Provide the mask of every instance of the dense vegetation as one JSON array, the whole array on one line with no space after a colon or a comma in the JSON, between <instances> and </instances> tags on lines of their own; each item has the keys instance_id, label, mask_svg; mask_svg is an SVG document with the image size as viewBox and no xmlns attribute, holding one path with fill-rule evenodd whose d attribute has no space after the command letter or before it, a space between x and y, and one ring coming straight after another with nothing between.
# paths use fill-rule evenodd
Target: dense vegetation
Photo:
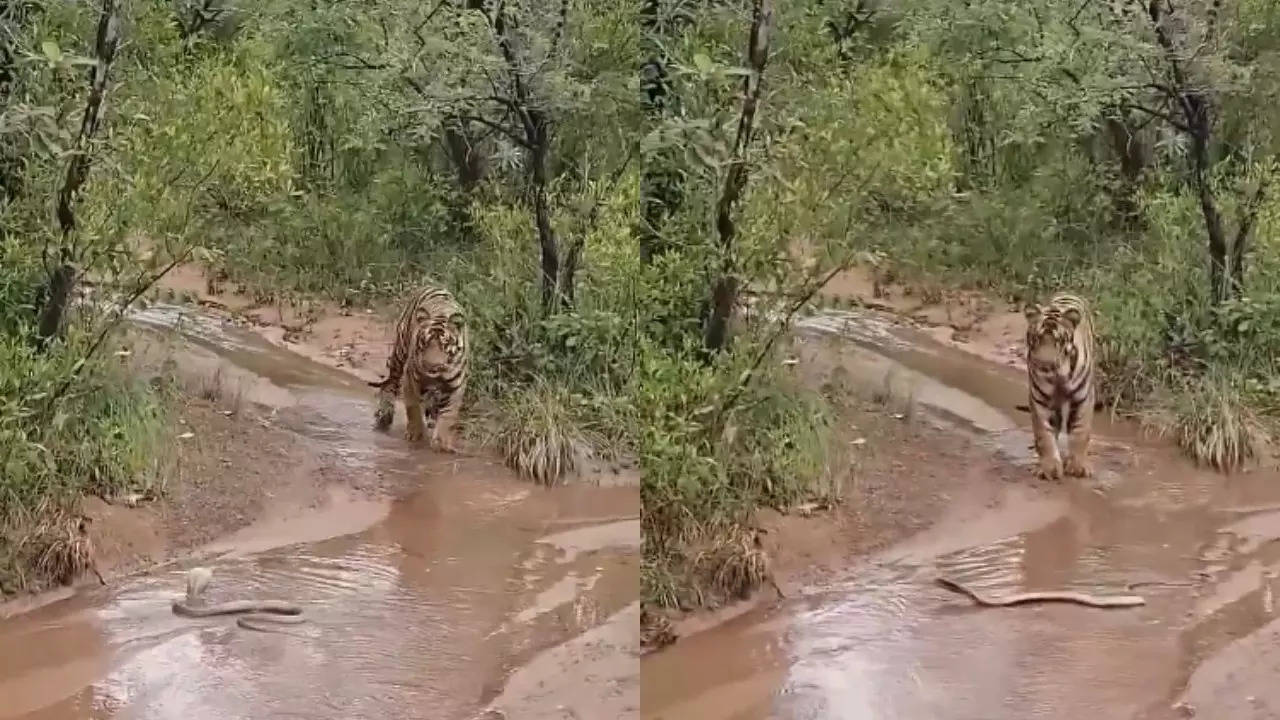
<instances>
[{"instance_id":1,"label":"dense vegetation","mask_svg":"<svg viewBox=\"0 0 1280 720\"><path fill-rule=\"evenodd\" d=\"M791 312L802 311L830 272L871 257L903 278L979 286L1026 301L1066 287L1093 299L1098 314L1105 397L1120 409L1146 409L1200 458L1226 468L1247 460L1280 399L1271 347L1280 330L1274 179L1280 10L1265 0L1031 0L809 0L802 3L566 0L558 4L479 0L330 2L197 0L0 1L0 426L5 568L35 566L82 493L110 494L159 482L166 399L99 354L122 307L173 262L195 261L264 300L318 296L345 303L385 303L426 277L451 287L468 310L476 349L470 405L493 422L473 423L528 472L550 482L581 450L638 455L643 474L644 600L662 606L710 603L755 585L765 568L743 524L753 509L839 491L828 476L829 409L768 360ZM780 312L740 316L742 294L774 299ZM115 306L72 303L89 283Z\"/></svg>"}]
</instances>

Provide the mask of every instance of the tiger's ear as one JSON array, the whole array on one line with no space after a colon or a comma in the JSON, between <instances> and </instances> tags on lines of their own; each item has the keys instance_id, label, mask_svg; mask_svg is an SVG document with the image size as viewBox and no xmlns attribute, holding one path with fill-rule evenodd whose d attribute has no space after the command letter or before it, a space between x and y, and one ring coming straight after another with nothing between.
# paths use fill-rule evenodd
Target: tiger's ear
<instances>
[{"instance_id":1,"label":"tiger's ear","mask_svg":"<svg viewBox=\"0 0 1280 720\"><path fill-rule=\"evenodd\" d=\"M1024 307L1024 315L1029 324L1034 324L1039 321L1043 314L1042 308L1038 304L1030 303Z\"/></svg>"},{"instance_id":2,"label":"tiger's ear","mask_svg":"<svg viewBox=\"0 0 1280 720\"><path fill-rule=\"evenodd\" d=\"M1082 318L1080 311L1076 308L1069 308L1063 313L1063 317L1073 326L1078 326Z\"/></svg>"},{"instance_id":3,"label":"tiger's ear","mask_svg":"<svg viewBox=\"0 0 1280 720\"><path fill-rule=\"evenodd\" d=\"M455 313L449 317L448 321L458 329L463 329L466 325L465 317L459 313Z\"/></svg>"}]
</instances>

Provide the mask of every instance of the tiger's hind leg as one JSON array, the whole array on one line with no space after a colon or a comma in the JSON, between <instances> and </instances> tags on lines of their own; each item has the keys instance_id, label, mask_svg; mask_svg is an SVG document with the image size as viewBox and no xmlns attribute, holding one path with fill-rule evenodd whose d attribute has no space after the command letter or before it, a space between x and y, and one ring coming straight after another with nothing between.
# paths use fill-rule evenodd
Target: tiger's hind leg
<instances>
[{"instance_id":1,"label":"tiger's hind leg","mask_svg":"<svg viewBox=\"0 0 1280 720\"><path fill-rule=\"evenodd\" d=\"M1034 394L1029 399L1029 407L1032 420L1032 429L1035 449L1039 464L1039 476L1045 479L1056 480L1062 478L1063 466L1052 423L1052 413L1037 403Z\"/></svg>"},{"instance_id":2,"label":"tiger's hind leg","mask_svg":"<svg viewBox=\"0 0 1280 720\"><path fill-rule=\"evenodd\" d=\"M417 378L413 377L413 373L406 373L403 398L407 420L406 439L411 443L418 443L424 438L424 413L422 401L422 395Z\"/></svg>"},{"instance_id":3,"label":"tiger's hind leg","mask_svg":"<svg viewBox=\"0 0 1280 720\"><path fill-rule=\"evenodd\" d=\"M1068 433L1068 445L1065 464L1065 471L1068 476L1086 478L1091 477L1093 472L1088 456L1088 449L1091 439L1092 422L1094 413L1094 392L1092 388L1084 402L1068 411L1067 429Z\"/></svg>"},{"instance_id":4,"label":"tiger's hind leg","mask_svg":"<svg viewBox=\"0 0 1280 720\"><path fill-rule=\"evenodd\" d=\"M439 449L446 452L454 453L458 451L458 442L456 434L456 427L465 390L465 379L461 379L455 391L443 399L439 408L434 437L434 444Z\"/></svg>"}]
</instances>

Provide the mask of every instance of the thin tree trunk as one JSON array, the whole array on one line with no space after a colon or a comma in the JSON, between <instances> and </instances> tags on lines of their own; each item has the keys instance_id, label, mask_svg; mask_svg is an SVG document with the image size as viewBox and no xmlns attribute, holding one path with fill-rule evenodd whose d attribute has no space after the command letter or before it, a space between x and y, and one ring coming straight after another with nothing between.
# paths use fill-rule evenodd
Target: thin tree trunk
<instances>
[{"instance_id":1,"label":"thin tree trunk","mask_svg":"<svg viewBox=\"0 0 1280 720\"><path fill-rule=\"evenodd\" d=\"M443 139L448 155L454 166L460 188L464 195L469 196L486 175L487 167L486 158L476 145L464 123L458 120L452 120L445 123Z\"/></svg>"},{"instance_id":2,"label":"thin tree trunk","mask_svg":"<svg viewBox=\"0 0 1280 720\"><path fill-rule=\"evenodd\" d=\"M530 108L522 83L518 82L517 96L520 100L528 144L529 169L533 198L535 227L539 241L541 277L541 299L544 310L551 311L556 305L556 299L563 290L561 286L561 262L559 242L552 220L548 191L548 157L550 150L551 136L549 121L541 111Z\"/></svg>"},{"instance_id":3,"label":"thin tree trunk","mask_svg":"<svg viewBox=\"0 0 1280 720\"><path fill-rule=\"evenodd\" d=\"M733 216L735 206L745 188L748 177L746 154L750 143L762 89L763 72L767 64L773 11L772 0L754 0L752 24L748 41L747 61L751 71L744 80L743 102L735 141L723 190L717 204L716 226L718 235L721 264L719 275L713 283L710 313L704 326L704 347L711 352L718 352L726 347L728 330L739 287L735 258L736 227Z\"/></svg>"},{"instance_id":4,"label":"thin tree trunk","mask_svg":"<svg viewBox=\"0 0 1280 720\"><path fill-rule=\"evenodd\" d=\"M449 210L453 227L465 238L475 238L475 219L472 213L472 206L474 193L487 173L488 165L486 156L477 145L466 123L458 119L448 119L445 124L442 140L447 156L454 168L459 190L451 196Z\"/></svg>"},{"instance_id":5,"label":"thin tree trunk","mask_svg":"<svg viewBox=\"0 0 1280 720\"><path fill-rule=\"evenodd\" d=\"M1232 297L1239 299L1243 294L1245 286L1246 262L1246 255L1251 237L1252 230L1256 223L1268 186L1269 179L1263 176L1255 192L1242 208L1236 235L1231 250L1230 279L1230 292Z\"/></svg>"},{"instance_id":6,"label":"thin tree trunk","mask_svg":"<svg viewBox=\"0 0 1280 720\"><path fill-rule=\"evenodd\" d=\"M1213 107L1210 97L1190 79L1183 65L1184 60L1166 24L1171 7L1154 1L1146 7L1157 41L1164 53L1172 83L1170 95L1182 117L1183 123L1177 128L1191 139L1192 181L1198 196L1207 235L1209 255L1209 274L1211 298L1215 304L1224 302L1233 291L1229 277L1227 239L1220 212L1208 178L1211 166L1210 147L1214 128ZM1212 16L1206 37L1211 38L1215 31L1216 12Z\"/></svg>"},{"instance_id":7,"label":"thin tree trunk","mask_svg":"<svg viewBox=\"0 0 1280 720\"><path fill-rule=\"evenodd\" d=\"M1130 118L1120 109L1105 118L1104 127L1113 150L1119 162L1120 182L1114 196L1116 218L1120 226L1131 229L1140 228L1142 221L1142 213L1138 203L1138 193L1143 176L1150 161L1150 148L1133 127Z\"/></svg>"},{"instance_id":8,"label":"thin tree trunk","mask_svg":"<svg viewBox=\"0 0 1280 720\"><path fill-rule=\"evenodd\" d=\"M534 220L540 248L541 298L543 308L550 313L556 306L556 299L564 290L561 281L561 262L558 239L552 222L548 190L548 160L552 139L552 123L545 111L535 106L524 78L525 73L517 56L511 33L512 23L503 4L499 3L491 21L491 27L507 67L514 96L514 109L522 127L534 205Z\"/></svg>"},{"instance_id":9,"label":"thin tree trunk","mask_svg":"<svg viewBox=\"0 0 1280 720\"><path fill-rule=\"evenodd\" d=\"M1229 291L1227 280L1228 264L1226 234L1216 200L1209 184L1210 161L1209 156L1210 127L1208 117L1208 110L1203 99L1192 93L1184 93L1184 106L1191 138L1193 184L1196 190L1208 238L1210 290L1213 301L1218 304L1228 299Z\"/></svg>"},{"instance_id":10,"label":"thin tree trunk","mask_svg":"<svg viewBox=\"0 0 1280 720\"><path fill-rule=\"evenodd\" d=\"M84 113L64 182L59 192L56 213L61 232L55 267L49 268L49 279L42 309L39 314L37 326L37 346L43 349L60 330L67 306L78 279L77 248L73 240L76 227L75 202L87 177L91 162L92 142L97 132L106 95L109 73L120 42L119 21L116 0L102 0L95 45L96 63L94 67ZM48 269L50 260L46 253L45 263Z\"/></svg>"}]
</instances>

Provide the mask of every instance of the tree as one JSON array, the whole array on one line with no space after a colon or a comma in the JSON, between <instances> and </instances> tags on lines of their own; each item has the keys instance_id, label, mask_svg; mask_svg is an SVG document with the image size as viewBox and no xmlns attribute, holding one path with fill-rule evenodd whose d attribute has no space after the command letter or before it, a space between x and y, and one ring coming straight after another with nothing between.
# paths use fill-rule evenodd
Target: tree
<instances>
[{"instance_id":1,"label":"tree","mask_svg":"<svg viewBox=\"0 0 1280 720\"><path fill-rule=\"evenodd\" d=\"M98 131L108 88L110 72L121 42L120 21L116 0L102 0L95 37L92 71L80 127L74 139L64 180L57 197L56 212L60 234L57 248L44 247L43 259L48 276L37 324L37 345L43 349L59 330L71 295L79 278L79 266L84 248L77 234L75 204L89 173L93 149L92 145Z\"/></svg>"},{"instance_id":2,"label":"tree","mask_svg":"<svg viewBox=\"0 0 1280 720\"><path fill-rule=\"evenodd\" d=\"M1133 197L1152 154L1141 130L1154 122L1183 139L1187 150L1187 179L1197 196L1205 228L1210 294L1215 303L1243 292L1245 254L1266 187L1265 180L1242 202L1234 238L1229 238L1221 210L1223 189L1215 183L1218 137L1217 112L1224 98L1239 91L1249 70L1239 63L1224 29L1221 0L1134 0L1067 2L1051 0L1014 4L1001 0L954 3L943 0L918 0L905 23L915 38L963 62L963 73L1014 86L1036 98L1018 108L1005 137L1033 146L1068 132L1082 138L1104 130L1119 159L1122 196L1116 200L1123 213L1134 216Z\"/></svg>"},{"instance_id":3,"label":"tree","mask_svg":"<svg viewBox=\"0 0 1280 720\"><path fill-rule=\"evenodd\" d=\"M1210 174L1213 167L1212 146L1217 138L1218 102L1215 96L1222 92L1212 73L1212 62L1229 62L1220 45L1221 0L1213 0L1198 16L1190 10L1190 4L1175 6L1173 0L1150 0L1146 14L1164 65L1148 69L1149 87L1158 103L1153 109L1135 101L1133 107L1154 117L1161 118L1190 140L1191 181L1198 197L1208 240L1210 288L1213 301L1220 303L1232 297L1240 297L1244 290L1245 253L1267 186L1267 178L1261 179L1251 197L1243 203L1234 238L1229 242ZM1201 60L1202 47L1219 56Z\"/></svg>"},{"instance_id":4,"label":"tree","mask_svg":"<svg viewBox=\"0 0 1280 720\"><path fill-rule=\"evenodd\" d=\"M716 227L720 264L717 276L712 285L710 310L704 326L704 347L713 353L721 350L726 346L728 325L738 298L739 284L735 264L735 242L737 230L734 219L734 210L746 186L749 168L746 155L751 142L762 91L763 74L767 64L773 17L772 0L754 0L746 56L748 67L743 82L742 104L737 129L722 190L716 206Z\"/></svg>"},{"instance_id":5,"label":"tree","mask_svg":"<svg viewBox=\"0 0 1280 720\"><path fill-rule=\"evenodd\" d=\"M483 5L468 0L457 6L443 1L418 18L387 53L397 78L410 90L412 102L407 109L417 117L419 134L444 138L454 156L468 154L459 171L472 178L485 166L476 151L480 141L472 135L462 136L467 128L483 128L494 143L498 163L517 168L530 204L534 234L538 245L542 308L551 311L572 306L576 270L582 259L584 237L580 234L566 243L557 230L552 199L553 183L566 165L556 161L557 134L564 117L589 104L595 87L572 73L565 46L570 20L570 3L562 0L554 13L545 13L540 5L501 0Z\"/></svg>"}]
</instances>

